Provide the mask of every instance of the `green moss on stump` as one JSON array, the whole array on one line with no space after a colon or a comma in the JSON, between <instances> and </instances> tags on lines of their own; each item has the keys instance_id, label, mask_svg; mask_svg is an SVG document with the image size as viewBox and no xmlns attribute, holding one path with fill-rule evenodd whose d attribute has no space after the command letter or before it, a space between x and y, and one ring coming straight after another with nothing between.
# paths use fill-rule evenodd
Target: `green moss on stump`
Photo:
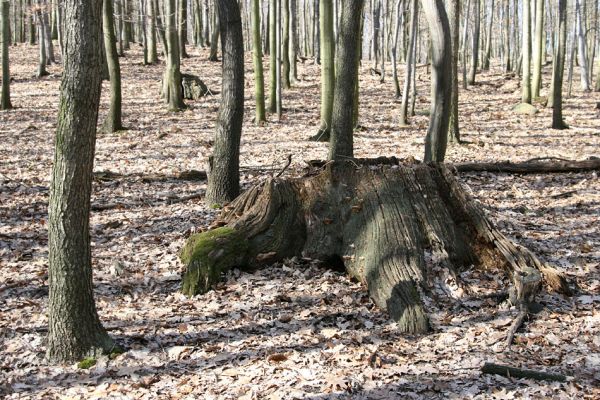
<instances>
[{"instance_id":1,"label":"green moss on stump","mask_svg":"<svg viewBox=\"0 0 600 400\"><path fill-rule=\"evenodd\" d=\"M82 360L77 364L77 368L82 369L88 369L95 365L97 361L94 357L88 357Z\"/></svg>"},{"instance_id":2,"label":"green moss on stump","mask_svg":"<svg viewBox=\"0 0 600 400\"><path fill-rule=\"evenodd\" d=\"M220 280L222 273L233 267L244 265L248 250L248 243L245 237L231 227L221 227L210 231L192 235L187 241L180 255L180 259L187 266L183 277L182 286L182 292L186 295L191 296L205 293L210 290L212 286Z\"/></svg>"}]
</instances>

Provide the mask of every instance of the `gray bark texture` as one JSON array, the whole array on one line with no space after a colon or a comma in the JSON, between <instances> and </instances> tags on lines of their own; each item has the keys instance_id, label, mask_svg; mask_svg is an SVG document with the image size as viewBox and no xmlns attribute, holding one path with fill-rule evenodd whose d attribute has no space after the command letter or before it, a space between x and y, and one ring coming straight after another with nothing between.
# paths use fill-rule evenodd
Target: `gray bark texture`
<instances>
[{"instance_id":1,"label":"gray bark texture","mask_svg":"<svg viewBox=\"0 0 600 400\"><path fill-rule=\"evenodd\" d=\"M113 349L113 342L102 326L97 313L93 296L89 222L92 176L101 82L102 0L64 0L65 20L72 22L64 26L65 53L63 61L65 70L61 88L50 196L48 229L49 235L49 269L48 332L47 355L51 362L68 363Z\"/></svg>"},{"instance_id":2,"label":"gray bark texture","mask_svg":"<svg viewBox=\"0 0 600 400\"><path fill-rule=\"evenodd\" d=\"M394 158L329 162L315 175L292 179L271 179L249 189L226 208L217 222L218 228L192 236L187 242L181 254L186 267L182 290L186 295L208 292L219 280L222 273L233 267L240 266L252 269L298 255L324 261L341 260L349 274L365 284L373 301L397 321L399 330L408 333L424 333L430 328L426 309L422 301L423 294L430 292L431 272L435 267L445 267L456 273L472 265L484 268L500 269L512 277L515 285L520 284L524 277L543 278L550 287L565 292L569 291L562 276L542 263L529 251L512 243L488 221L481 209L443 164L430 165L413 162L404 163ZM339 31L344 29L343 17Z\"/></svg>"},{"instance_id":3,"label":"gray bark texture","mask_svg":"<svg viewBox=\"0 0 600 400\"><path fill-rule=\"evenodd\" d=\"M12 107L10 96L10 83L9 60L9 38L10 34L9 25L9 2L3 1L1 5L1 29L2 63L2 89L0 105L0 109L4 110L11 109Z\"/></svg>"},{"instance_id":4,"label":"gray bark texture","mask_svg":"<svg viewBox=\"0 0 600 400\"><path fill-rule=\"evenodd\" d=\"M239 6L236 0L219 0L219 9L220 31L222 46L222 97L217 122L214 150L211 157L206 198L208 204L222 204L232 201L239 193L239 158L240 142L244 110L244 57L242 25Z\"/></svg>"},{"instance_id":5,"label":"gray bark texture","mask_svg":"<svg viewBox=\"0 0 600 400\"><path fill-rule=\"evenodd\" d=\"M110 104L108 113L102 127L104 132L112 133L123 129L122 122L122 106L121 83L121 76L116 43L116 38L114 32L114 17L112 0L103 0L103 26L104 46L107 62L110 79L111 92Z\"/></svg>"}]
</instances>

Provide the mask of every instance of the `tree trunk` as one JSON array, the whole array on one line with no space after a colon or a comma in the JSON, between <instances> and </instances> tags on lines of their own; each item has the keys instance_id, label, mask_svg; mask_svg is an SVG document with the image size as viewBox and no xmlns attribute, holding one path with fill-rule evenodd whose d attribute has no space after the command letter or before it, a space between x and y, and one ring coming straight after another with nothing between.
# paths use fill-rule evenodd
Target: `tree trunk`
<instances>
[{"instance_id":1,"label":"tree trunk","mask_svg":"<svg viewBox=\"0 0 600 400\"><path fill-rule=\"evenodd\" d=\"M421 0L424 11L428 21L432 48L432 72L431 76L432 96L429 127L425 141L425 150L424 161L443 162L445 157L451 106L452 66L452 49L450 27L443 0Z\"/></svg>"},{"instance_id":2,"label":"tree trunk","mask_svg":"<svg viewBox=\"0 0 600 400\"><path fill-rule=\"evenodd\" d=\"M419 9L417 0L411 0L411 11L410 34L409 44L407 52L405 70L405 78L403 90L401 107L399 119L399 125L403 126L407 125L409 95L413 70L413 63L415 55L415 51L417 36L417 31L418 15Z\"/></svg>"},{"instance_id":3,"label":"tree trunk","mask_svg":"<svg viewBox=\"0 0 600 400\"><path fill-rule=\"evenodd\" d=\"M320 28L320 45L321 67L321 102L320 111L321 121L319 129L316 135L311 138L311 140L320 141L330 141L335 82L335 42L333 32L333 11L332 0L320 0L319 4Z\"/></svg>"},{"instance_id":4,"label":"tree trunk","mask_svg":"<svg viewBox=\"0 0 600 400\"><path fill-rule=\"evenodd\" d=\"M116 8L115 12L117 17L116 32L116 39L118 43L118 54L121 58L125 55L124 50L123 33L124 27L123 29L124 22L123 7L122 0L116 0L115 2Z\"/></svg>"},{"instance_id":5,"label":"tree trunk","mask_svg":"<svg viewBox=\"0 0 600 400\"><path fill-rule=\"evenodd\" d=\"M62 79L49 207L48 233L49 265L48 331L47 356L51 362L70 363L88 356L95 356L113 349L115 345L102 326L97 313L93 296L89 218L95 141L100 97L102 65L100 55L102 35L101 21L102 0L63 0L66 21L70 21L64 28L66 50L63 62L65 71Z\"/></svg>"},{"instance_id":6,"label":"tree trunk","mask_svg":"<svg viewBox=\"0 0 600 400\"><path fill-rule=\"evenodd\" d=\"M282 44L281 42L282 50L282 85L285 90L291 88L290 73L290 63L289 58L290 50L290 21L289 0L281 0L280 7L283 12L282 19Z\"/></svg>"},{"instance_id":7,"label":"tree trunk","mask_svg":"<svg viewBox=\"0 0 600 400\"><path fill-rule=\"evenodd\" d=\"M210 160L210 169L206 194L206 202L210 205L217 204L221 205L234 199L239 193L239 160L240 142L244 110L244 47L242 26L239 6L236 0L219 0L218 5L221 35L222 55L222 97L217 122L214 150Z\"/></svg>"},{"instance_id":8,"label":"tree trunk","mask_svg":"<svg viewBox=\"0 0 600 400\"><path fill-rule=\"evenodd\" d=\"M582 6L581 0L575 0L576 8L576 19L578 50L578 58L580 69L580 78L582 91L586 92L591 90L591 86L589 80L589 72L587 52L586 35L585 29L583 25Z\"/></svg>"},{"instance_id":9,"label":"tree trunk","mask_svg":"<svg viewBox=\"0 0 600 400\"><path fill-rule=\"evenodd\" d=\"M553 103L553 108L552 129L564 129L568 127L564 122L562 115L562 95L563 79L565 56L566 40L567 30L566 26L567 20L567 0L559 0L558 4L559 12L558 21L559 19L558 36L558 46L553 66L553 80L552 85L553 91L552 95Z\"/></svg>"},{"instance_id":10,"label":"tree trunk","mask_svg":"<svg viewBox=\"0 0 600 400\"><path fill-rule=\"evenodd\" d=\"M163 96L167 104L170 111L179 111L185 108L183 97L181 82L180 61L178 38L175 13L176 9L176 0L166 0L167 9L166 10L166 32L165 32L167 44L167 61L165 75L163 81Z\"/></svg>"},{"instance_id":11,"label":"tree trunk","mask_svg":"<svg viewBox=\"0 0 600 400\"><path fill-rule=\"evenodd\" d=\"M157 47L156 40L157 42L156 23L156 14L155 5L153 0L145 0L147 4L146 8L148 13L147 20L147 29L148 55L148 64L156 64L158 61Z\"/></svg>"},{"instance_id":12,"label":"tree trunk","mask_svg":"<svg viewBox=\"0 0 600 400\"><path fill-rule=\"evenodd\" d=\"M1 5L1 24L2 68L2 89L0 105L0 109L5 110L11 109L12 107L10 95L10 82L9 59L9 9L10 5L8 1L3 1Z\"/></svg>"},{"instance_id":13,"label":"tree trunk","mask_svg":"<svg viewBox=\"0 0 600 400\"><path fill-rule=\"evenodd\" d=\"M474 15L474 21L472 43L472 52L471 63L468 81L469 85L474 85L478 66L479 56L480 24L480 4L482 0L474 0L474 7L473 11Z\"/></svg>"},{"instance_id":14,"label":"tree trunk","mask_svg":"<svg viewBox=\"0 0 600 400\"><path fill-rule=\"evenodd\" d=\"M332 114L331 135L328 159L333 160L347 159L353 157L354 100L355 96L356 83L358 79L358 58L360 54L358 43L361 37L360 30L364 0L354 0L350 2L345 2L342 7L341 21L338 40L337 57L335 68L335 84Z\"/></svg>"},{"instance_id":15,"label":"tree trunk","mask_svg":"<svg viewBox=\"0 0 600 400\"><path fill-rule=\"evenodd\" d=\"M458 67L459 41L460 14L460 0L450 0L450 24L452 40L452 69L451 73L452 83L451 106L449 133L449 141L455 143L460 143L460 134L458 114L459 114L459 108L458 106L459 98Z\"/></svg>"},{"instance_id":16,"label":"tree trunk","mask_svg":"<svg viewBox=\"0 0 600 400\"><path fill-rule=\"evenodd\" d=\"M542 81L543 47L543 43L545 39L544 30L544 4L545 0L535 0L536 11L535 26L535 34L533 52L533 66L532 89L532 97L537 99L540 95L540 92Z\"/></svg>"},{"instance_id":17,"label":"tree trunk","mask_svg":"<svg viewBox=\"0 0 600 400\"><path fill-rule=\"evenodd\" d=\"M289 54L290 72L290 79L292 84L296 83L298 79L297 70L297 51L299 46L298 35L298 21L297 4L297 0L290 0L290 50Z\"/></svg>"},{"instance_id":18,"label":"tree trunk","mask_svg":"<svg viewBox=\"0 0 600 400\"><path fill-rule=\"evenodd\" d=\"M185 45L186 45L187 35L187 0L178 0L178 39L180 56L183 58L188 58L189 56L187 53Z\"/></svg>"},{"instance_id":19,"label":"tree trunk","mask_svg":"<svg viewBox=\"0 0 600 400\"><path fill-rule=\"evenodd\" d=\"M209 61L218 61L218 43L220 32L220 21L218 13L218 8L216 8L216 3L221 0L214 0L212 4L215 4L215 9L212 13L212 22L213 20L212 34L210 42L210 50Z\"/></svg>"},{"instance_id":20,"label":"tree trunk","mask_svg":"<svg viewBox=\"0 0 600 400\"><path fill-rule=\"evenodd\" d=\"M530 28L531 22L530 12L531 12L530 0L523 0L522 22L523 26L522 32L522 70L523 68L522 77L522 103L532 104L531 81L531 64L530 66L531 58L531 32Z\"/></svg>"},{"instance_id":21,"label":"tree trunk","mask_svg":"<svg viewBox=\"0 0 600 400\"><path fill-rule=\"evenodd\" d=\"M256 114L255 121L257 125L262 125L266 120L264 94L264 82L262 58L262 52L260 30L260 0L252 0L252 13L251 17L253 46L253 60L255 79Z\"/></svg>"},{"instance_id":22,"label":"tree trunk","mask_svg":"<svg viewBox=\"0 0 600 400\"><path fill-rule=\"evenodd\" d=\"M467 0L467 5L464 12L464 24L463 28L462 51L462 60L463 68L462 72L463 78L463 89L466 90L467 88L467 48L468 30L469 16L471 0Z\"/></svg>"},{"instance_id":23,"label":"tree trunk","mask_svg":"<svg viewBox=\"0 0 600 400\"><path fill-rule=\"evenodd\" d=\"M396 99L401 97L401 93L397 69L398 44L400 36L400 31L402 27L404 19L404 12L401 12L404 6L404 0L396 0L395 8L394 21L394 33L393 37L392 58L392 71L394 84L395 94Z\"/></svg>"},{"instance_id":24,"label":"tree trunk","mask_svg":"<svg viewBox=\"0 0 600 400\"><path fill-rule=\"evenodd\" d=\"M276 0L276 28L275 32L276 46L276 62L275 66L276 70L276 88L275 92L276 104L276 112L278 120L281 120L282 114L282 47L281 4L282 0Z\"/></svg>"},{"instance_id":25,"label":"tree trunk","mask_svg":"<svg viewBox=\"0 0 600 400\"><path fill-rule=\"evenodd\" d=\"M48 9L47 0L44 0L43 3L44 10L42 12L43 28L44 42L46 49L45 48L46 57L46 61L47 65L51 65L51 64L56 62L54 54L54 47L52 41L51 29L50 25Z\"/></svg>"},{"instance_id":26,"label":"tree trunk","mask_svg":"<svg viewBox=\"0 0 600 400\"><path fill-rule=\"evenodd\" d=\"M486 45L482 68L484 70L489 70L490 66L491 51L492 43L493 18L494 14L494 0L491 0L489 20L486 41ZM543 1L545 0L540 0Z\"/></svg>"},{"instance_id":27,"label":"tree trunk","mask_svg":"<svg viewBox=\"0 0 600 400\"><path fill-rule=\"evenodd\" d=\"M505 36L504 51L504 55L505 61L504 59L505 72L509 73L512 69L511 60L511 51L510 28L510 0L504 0L504 26Z\"/></svg>"},{"instance_id":28,"label":"tree trunk","mask_svg":"<svg viewBox=\"0 0 600 400\"><path fill-rule=\"evenodd\" d=\"M38 18L38 30L39 60L37 73L37 77L41 77L46 76L49 74L46 69L47 61L46 45L45 44L46 38L44 25L44 21L42 13L39 8L36 14Z\"/></svg>"},{"instance_id":29,"label":"tree trunk","mask_svg":"<svg viewBox=\"0 0 600 400\"><path fill-rule=\"evenodd\" d=\"M221 273L235 266L254 268L295 256L343 263L348 273L365 284L373 301L396 321L399 330L408 333L425 333L431 328L422 298L430 293L435 267L447 268L457 275L468 266L505 270L516 284L525 277L542 277L554 288L568 291L563 278L554 270L544 265L529 251L512 243L489 222L480 208L443 164L398 164L398 160L386 159L390 165L363 165L382 160L360 160L330 163L317 175L287 180L271 179L248 190L225 209L217 224L220 228L191 236L181 254L186 270L183 280L183 292L188 295L207 292L218 281ZM340 41L343 37L344 16L342 12ZM343 3L343 8L358 1Z\"/></svg>"},{"instance_id":30,"label":"tree trunk","mask_svg":"<svg viewBox=\"0 0 600 400\"><path fill-rule=\"evenodd\" d=\"M277 111L277 101L276 97L277 85L277 69L276 65L277 61L277 42L276 38L277 22L276 18L277 14L277 0L269 0L269 35L268 39L269 43L269 72L270 76L269 95L269 112L274 113Z\"/></svg>"},{"instance_id":31,"label":"tree trunk","mask_svg":"<svg viewBox=\"0 0 600 400\"><path fill-rule=\"evenodd\" d=\"M103 132L112 133L123 129L122 123L121 90L121 76L115 37L114 30L114 18L113 13L112 0L103 0L103 26L104 46L110 78L111 92L110 104L108 113L102 127Z\"/></svg>"}]
</instances>

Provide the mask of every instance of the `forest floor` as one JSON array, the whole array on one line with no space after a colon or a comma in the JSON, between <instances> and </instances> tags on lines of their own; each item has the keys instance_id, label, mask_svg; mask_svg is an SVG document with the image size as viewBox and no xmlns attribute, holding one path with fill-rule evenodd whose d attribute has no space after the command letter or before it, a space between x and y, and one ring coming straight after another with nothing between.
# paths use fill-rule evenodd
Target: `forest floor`
<instances>
[{"instance_id":1,"label":"forest floor","mask_svg":"<svg viewBox=\"0 0 600 400\"><path fill-rule=\"evenodd\" d=\"M98 206L120 202L117 208L91 213L95 294L100 316L111 335L129 350L111 361L101 359L89 370L49 365L44 358L47 323L47 206L61 69L60 65L49 66L50 76L35 79L38 48L22 45L11 48L12 98L15 110L0 112L0 397L12 399L64 398L315 399L341 398L364 399L407 398L425 399L600 398L600 183L597 172L529 175L474 173L459 176L501 231L565 273L576 292L573 298L543 291L539 299L544 307L518 334L510 350L503 344L515 311L500 307L486 295L506 288L507 278L492 272L465 271L462 275L471 295L457 293L430 307L434 332L420 336L400 335L388 317L374 306L359 283L308 260L289 260L251 274L234 270L214 292L188 299L178 292L182 266L176 254L190 233L209 226L217 214L196 197L205 190L206 181L181 181L174 178L181 170L203 170L212 145L219 94L190 103L186 112L168 113L158 94L163 65L143 66L138 46L121 59L123 74L123 118L128 131L98 135L95 170L119 173L121 177L94 181L92 204ZM521 161L542 156L581 160L597 155L600 148L600 93L581 93L577 84L563 108L570 130L550 130L551 110L543 108L534 116L517 116L510 111L520 98L518 79L503 75L498 68L478 76L479 83L460 94L460 123L465 144L449 148L447 161ZM247 59L246 110L242 137L241 168L244 187L279 172L290 153L294 161L284 176L301 175L305 160L326 158L328 145L305 140L316 132L319 119L319 68L310 61L299 65L299 83L284 93L284 117L260 127L254 127L252 67ZM356 157L393 156L422 158L430 84L424 67L419 69L417 111L408 128L397 127L399 103L394 97L389 69L385 84L369 73L370 61L361 66L360 130L355 135ZM563 384L480 374L484 361L560 373L573 377ZM199 75L213 91L220 92L220 63L207 62L207 53L189 48L193 58L184 59L182 71ZM108 83L104 83L101 117L107 112ZM176 201L191 194L190 201Z\"/></svg>"}]
</instances>

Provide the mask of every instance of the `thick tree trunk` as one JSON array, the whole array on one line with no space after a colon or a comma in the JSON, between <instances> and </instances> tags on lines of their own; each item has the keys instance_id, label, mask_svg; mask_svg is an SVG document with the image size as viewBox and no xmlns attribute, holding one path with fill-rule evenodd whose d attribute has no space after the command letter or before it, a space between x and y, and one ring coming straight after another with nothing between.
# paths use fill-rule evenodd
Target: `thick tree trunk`
<instances>
[{"instance_id":1,"label":"thick tree trunk","mask_svg":"<svg viewBox=\"0 0 600 400\"><path fill-rule=\"evenodd\" d=\"M255 121L257 125L261 125L266 121L264 93L264 82L262 58L262 52L260 30L260 0L252 0L251 8L252 10L251 15L253 50L253 62L255 78L256 115L255 116Z\"/></svg>"},{"instance_id":2,"label":"thick tree trunk","mask_svg":"<svg viewBox=\"0 0 600 400\"><path fill-rule=\"evenodd\" d=\"M244 50L243 35L240 11L237 0L219 0L218 4L219 8L220 30L222 50L222 94L216 130L214 150L210 160L210 168L206 196L206 202L211 205L216 204L221 205L234 199L239 193L239 153L244 107Z\"/></svg>"},{"instance_id":3,"label":"thick tree trunk","mask_svg":"<svg viewBox=\"0 0 600 400\"><path fill-rule=\"evenodd\" d=\"M2 61L2 89L0 105L0 109L4 110L11 109L12 107L10 96L10 82L9 59L9 34L10 36L9 27L9 4L7 1L3 1L1 5L1 31Z\"/></svg>"},{"instance_id":4,"label":"thick tree trunk","mask_svg":"<svg viewBox=\"0 0 600 400\"><path fill-rule=\"evenodd\" d=\"M432 96L429 125L425 142L425 150L424 161L443 162L445 157L451 107L452 65L452 49L450 27L443 0L421 0L422 5L428 22L432 48L432 72L431 76Z\"/></svg>"},{"instance_id":5,"label":"thick tree trunk","mask_svg":"<svg viewBox=\"0 0 600 400\"><path fill-rule=\"evenodd\" d=\"M98 108L100 99L102 30L101 26L102 0L63 0L66 21L70 21L65 27L65 56L63 61L65 70L62 79L54 161L50 194L48 230L49 264L48 332L47 355L51 362L68 363L111 350L115 346L102 326L97 314L93 296L89 222L90 200Z\"/></svg>"},{"instance_id":6,"label":"thick tree trunk","mask_svg":"<svg viewBox=\"0 0 600 400\"><path fill-rule=\"evenodd\" d=\"M332 160L338 160L352 158L353 154L354 103L356 86L358 78L358 58L360 54L358 43L361 37L360 30L364 0L355 0L344 3L342 7L341 21L338 42L335 72L335 85L332 115L331 134L328 158Z\"/></svg>"},{"instance_id":7,"label":"thick tree trunk","mask_svg":"<svg viewBox=\"0 0 600 400\"><path fill-rule=\"evenodd\" d=\"M123 129L122 120L121 76L114 30L114 20L112 0L103 0L103 28L104 46L110 78L111 93L109 110L102 127L103 132L112 133Z\"/></svg>"},{"instance_id":8,"label":"thick tree trunk","mask_svg":"<svg viewBox=\"0 0 600 400\"><path fill-rule=\"evenodd\" d=\"M516 285L525 277L539 279L540 273L551 287L568 291L563 278L552 269L542 264L531 252L510 242L486 218L481 210L444 165L398 164L398 160L386 160L390 165L369 166L373 160L329 163L318 175L288 180L272 179L250 189L226 208L218 221L219 228L192 236L182 251L182 260L187 267L183 280L183 291L187 296L206 292L218 281L221 273L234 266L256 267L294 256L300 256L327 261L335 260L342 261L348 273L365 284L374 302L396 320L401 331L409 333L422 333L429 330L429 321L422 299L429 291L434 267L445 267L456 273L472 265L487 268L502 269L511 275Z\"/></svg>"}]
</instances>

